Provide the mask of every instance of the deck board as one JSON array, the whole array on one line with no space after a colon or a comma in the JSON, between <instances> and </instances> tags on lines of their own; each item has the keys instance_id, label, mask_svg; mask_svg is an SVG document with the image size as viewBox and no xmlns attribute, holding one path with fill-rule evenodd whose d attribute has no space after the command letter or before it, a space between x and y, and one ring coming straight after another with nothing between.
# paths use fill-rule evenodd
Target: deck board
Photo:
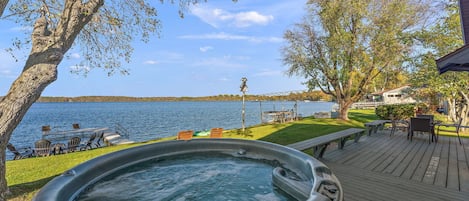
<instances>
[{"instance_id":1,"label":"deck board","mask_svg":"<svg viewBox=\"0 0 469 201\"><path fill-rule=\"evenodd\" d=\"M328 150L321 161L328 165L336 175L343 186L346 200L466 200L469 196L469 139L462 139L463 145L459 144L457 138L440 136L438 143L428 143L428 135L415 135L412 141L406 139L406 134L397 131L394 135L389 136L390 131L385 129L372 136L365 136L357 143L347 143L343 150L335 149Z\"/></svg>"}]
</instances>

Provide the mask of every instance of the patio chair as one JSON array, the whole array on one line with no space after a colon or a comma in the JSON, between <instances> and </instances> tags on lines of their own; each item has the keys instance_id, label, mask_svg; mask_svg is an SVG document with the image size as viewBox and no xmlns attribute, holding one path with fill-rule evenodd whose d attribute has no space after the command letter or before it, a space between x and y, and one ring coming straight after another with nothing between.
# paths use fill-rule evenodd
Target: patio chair
<instances>
[{"instance_id":1,"label":"patio chair","mask_svg":"<svg viewBox=\"0 0 469 201\"><path fill-rule=\"evenodd\" d=\"M438 136L441 129L441 126L448 127L455 127L455 128L454 132L453 130L444 130L445 132L456 133L460 144L462 145L462 144L459 133L460 131L461 126L462 122L462 118L460 118L458 122L453 124L437 124L437 136Z\"/></svg>"},{"instance_id":2,"label":"patio chair","mask_svg":"<svg viewBox=\"0 0 469 201\"><path fill-rule=\"evenodd\" d=\"M100 132L97 136L97 141L96 139L95 146L97 147L101 147L101 145L100 141L103 141L104 144L104 132Z\"/></svg>"},{"instance_id":3,"label":"patio chair","mask_svg":"<svg viewBox=\"0 0 469 201\"><path fill-rule=\"evenodd\" d=\"M58 143L53 145L52 144L51 150L51 154L56 155L65 153L65 150L66 148L64 143Z\"/></svg>"},{"instance_id":4,"label":"patio chair","mask_svg":"<svg viewBox=\"0 0 469 201\"><path fill-rule=\"evenodd\" d=\"M223 128L212 128L210 131L210 138L222 138L223 136Z\"/></svg>"},{"instance_id":5,"label":"patio chair","mask_svg":"<svg viewBox=\"0 0 469 201\"><path fill-rule=\"evenodd\" d=\"M51 130L50 125L44 125L46 126L42 126L41 131L42 129L43 135L45 134L49 134Z\"/></svg>"},{"instance_id":6,"label":"patio chair","mask_svg":"<svg viewBox=\"0 0 469 201\"><path fill-rule=\"evenodd\" d=\"M96 133L93 133L85 144L80 145L80 151L86 150L89 149L87 148L92 149L92 145L94 140L95 140L96 136Z\"/></svg>"},{"instance_id":7,"label":"patio chair","mask_svg":"<svg viewBox=\"0 0 469 201\"><path fill-rule=\"evenodd\" d=\"M49 156L51 153L51 143L50 141L45 139L42 139L35 142L34 155L37 156L41 156L39 157L45 156Z\"/></svg>"},{"instance_id":8,"label":"patio chair","mask_svg":"<svg viewBox=\"0 0 469 201\"><path fill-rule=\"evenodd\" d=\"M193 136L193 132L194 134L193 130L186 130L178 132L177 136L177 140L191 140Z\"/></svg>"},{"instance_id":9,"label":"patio chair","mask_svg":"<svg viewBox=\"0 0 469 201\"><path fill-rule=\"evenodd\" d=\"M75 124L72 124L73 129L80 129L80 125L77 123L73 123Z\"/></svg>"},{"instance_id":10,"label":"patio chair","mask_svg":"<svg viewBox=\"0 0 469 201\"><path fill-rule=\"evenodd\" d=\"M410 138L411 142L415 131L429 133L429 143L432 142L433 142L434 138L436 142L436 139L434 130L434 126L431 122L431 119L429 118L411 118L410 125L410 130L408 134L408 139Z\"/></svg>"},{"instance_id":11,"label":"patio chair","mask_svg":"<svg viewBox=\"0 0 469 201\"><path fill-rule=\"evenodd\" d=\"M31 148L21 148L17 149L10 143L7 144L7 149L14 154L14 158L13 160L21 159L26 158L28 158L32 156L32 152Z\"/></svg>"},{"instance_id":12,"label":"patio chair","mask_svg":"<svg viewBox=\"0 0 469 201\"><path fill-rule=\"evenodd\" d=\"M72 137L68 142L67 148L67 152L72 152L77 151L78 147L80 147L81 139L80 137Z\"/></svg>"}]
</instances>

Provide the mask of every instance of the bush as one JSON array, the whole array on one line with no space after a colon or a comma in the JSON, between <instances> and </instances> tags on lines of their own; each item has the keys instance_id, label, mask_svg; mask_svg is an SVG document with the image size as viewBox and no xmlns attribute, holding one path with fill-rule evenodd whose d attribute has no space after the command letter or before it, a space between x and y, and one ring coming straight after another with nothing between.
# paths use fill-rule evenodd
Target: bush
<instances>
[{"instance_id":1,"label":"bush","mask_svg":"<svg viewBox=\"0 0 469 201\"><path fill-rule=\"evenodd\" d=\"M387 119L391 120L398 119L407 119L414 116L416 104L396 104L394 105L384 105L378 106L375 110L376 115L381 119Z\"/></svg>"}]
</instances>

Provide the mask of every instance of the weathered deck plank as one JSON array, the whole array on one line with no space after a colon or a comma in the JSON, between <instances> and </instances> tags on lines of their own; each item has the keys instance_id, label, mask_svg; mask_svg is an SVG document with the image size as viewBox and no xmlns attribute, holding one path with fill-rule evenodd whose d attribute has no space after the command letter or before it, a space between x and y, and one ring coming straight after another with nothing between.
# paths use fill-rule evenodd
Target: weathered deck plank
<instances>
[{"instance_id":1,"label":"weathered deck plank","mask_svg":"<svg viewBox=\"0 0 469 201\"><path fill-rule=\"evenodd\" d=\"M382 130L375 135L363 137L358 143L351 143L342 150L333 150L326 152L322 161L327 164L343 184L346 200L466 200L469 196L469 139L463 139L463 145L460 145L456 138L440 136L438 143L429 143L426 137L417 136L411 141L406 139L406 135L400 131L389 137L389 130Z\"/></svg>"}]
</instances>

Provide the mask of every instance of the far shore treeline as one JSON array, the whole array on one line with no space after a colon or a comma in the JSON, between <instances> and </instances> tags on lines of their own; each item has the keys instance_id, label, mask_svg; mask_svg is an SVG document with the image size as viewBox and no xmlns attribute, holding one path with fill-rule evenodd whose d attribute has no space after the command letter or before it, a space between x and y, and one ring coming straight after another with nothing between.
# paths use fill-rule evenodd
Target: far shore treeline
<instances>
[{"instance_id":1,"label":"far shore treeline","mask_svg":"<svg viewBox=\"0 0 469 201\"><path fill-rule=\"evenodd\" d=\"M68 97L40 97L37 102L144 102L167 101L237 101L241 100L242 96L240 95L218 95L214 96L192 97L140 97L118 96L90 96ZM312 92L292 93L285 95L245 95L246 101L276 101L280 100L299 101L307 100L314 101L332 101L331 96L327 95L320 91L310 91Z\"/></svg>"}]
</instances>

